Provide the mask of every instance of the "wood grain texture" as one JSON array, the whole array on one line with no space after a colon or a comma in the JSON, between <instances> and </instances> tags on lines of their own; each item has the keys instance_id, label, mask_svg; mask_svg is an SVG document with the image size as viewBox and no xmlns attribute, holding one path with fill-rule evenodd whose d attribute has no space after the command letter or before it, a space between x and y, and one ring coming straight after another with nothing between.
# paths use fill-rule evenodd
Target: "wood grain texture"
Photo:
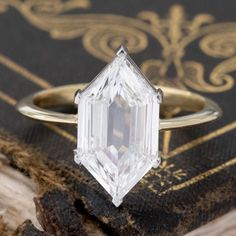
<instances>
[{"instance_id":1,"label":"wood grain texture","mask_svg":"<svg viewBox=\"0 0 236 236\"><path fill-rule=\"evenodd\" d=\"M236 234L236 210L234 210L229 213L207 224L185 235L188 236L235 236Z\"/></svg>"},{"instance_id":2,"label":"wood grain texture","mask_svg":"<svg viewBox=\"0 0 236 236\"><path fill-rule=\"evenodd\" d=\"M35 193L34 191L35 187L33 183L29 178L24 175L19 171L9 166L7 159L2 155L0 153L0 178L1 182L0 187L0 216L2 220L6 225L8 231L13 232L17 228L19 224L22 224L24 220L29 219L33 222L36 227L41 228L36 218L35 208L33 200ZM3 232L3 228L0 227L0 231L1 229ZM1 236L1 230L0 233Z\"/></svg>"}]
</instances>

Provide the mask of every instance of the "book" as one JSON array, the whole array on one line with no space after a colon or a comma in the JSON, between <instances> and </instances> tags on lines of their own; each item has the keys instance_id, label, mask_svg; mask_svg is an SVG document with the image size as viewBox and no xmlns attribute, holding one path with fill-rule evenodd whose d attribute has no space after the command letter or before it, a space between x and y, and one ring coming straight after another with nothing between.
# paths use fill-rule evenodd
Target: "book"
<instances>
[{"instance_id":1,"label":"book","mask_svg":"<svg viewBox=\"0 0 236 236\"><path fill-rule=\"evenodd\" d=\"M58 182L80 201L88 215L92 216L112 234L175 235L182 235L212 220L234 208L236 204L236 187L235 183L236 161L236 99L235 91L236 61L235 57L236 23L233 0L226 1L195 1L178 3L177 1L154 1L147 3L143 1L108 2L83 0L53 1L6 1L0 3L0 111L0 127L21 141L1 136L1 147L0 152L10 157L13 163L31 176L44 168L53 175L52 179ZM76 126L68 125L45 124L29 120L17 113L14 107L18 100L34 92L59 85L89 82L112 58L116 49L121 43L125 43L135 61L151 83L174 87L195 92L212 99L223 109L223 118L212 123L161 133L160 143L162 155L162 164L158 169L150 171L133 189L125 198L120 208L115 208L105 192L84 168L75 164L73 160L73 150L76 145ZM18 156L23 150L11 157L10 147L14 144L24 148L31 154L25 156L22 163ZM177 108L171 108L162 115L168 117L177 116L181 110ZM34 147L43 153L42 162L38 160L38 152L33 153ZM9 143L8 149L4 144Z\"/></svg>"}]
</instances>

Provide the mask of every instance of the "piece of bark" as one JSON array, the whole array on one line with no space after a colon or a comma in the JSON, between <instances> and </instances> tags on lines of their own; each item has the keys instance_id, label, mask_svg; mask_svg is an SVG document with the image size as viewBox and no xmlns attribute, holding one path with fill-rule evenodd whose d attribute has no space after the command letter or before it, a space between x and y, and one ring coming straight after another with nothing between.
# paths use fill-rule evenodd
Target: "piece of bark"
<instances>
[{"instance_id":1,"label":"piece of bark","mask_svg":"<svg viewBox=\"0 0 236 236\"><path fill-rule=\"evenodd\" d=\"M95 217L106 226L109 235L144 235L143 229L138 227L132 218L127 208L123 207L124 204L118 208L113 205L109 198L107 194L101 187L85 170L72 168L65 165L57 165L48 163L51 171L54 171L55 178L59 180L63 186L67 188L73 195L83 203L84 207L89 214Z\"/></svg>"},{"instance_id":2,"label":"piece of bark","mask_svg":"<svg viewBox=\"0 0 236 236\"><path fill-rule=\"evenodd\" d=\"M52 236L52 235L46 232L43 232L38 229L34 226L30 220L26 220L24 223L19 226L18 227L13 235L14 236Z\"/></svg>"},{"instance_id":3,"label":"piece of bark","mask_svg":"<svg viewBox=\"0 0 236 236\"><path fill-rule=\"evenodd\" d=\"M82 225L82 218L76 210L73 205L73 201L68 194L62 191L55 190L53 191L47 192L40 198L35 198L36 210L38 219L45 231L52 233L54 235L85 235Z\"/></svg>"},{"instance_id":4,"label":"piece of bark","mask_svg":"<svg viewBox=\"0 0 236 236\"><path fill-rule=\"evenodd\" d=\"M75 201L68 192L58 189L54 189L54 190L47 192L41 197L35 199L36 208L37 214L38 219L45 231L52 233L54 235L72 236L89 235L103 236L104 234L100 228L92 220L86 217L86 213L83 213L84 209L80 209L79 203L76 207ZM81 210L83 214L80 214Z\"/></svg>"}]
</instances>

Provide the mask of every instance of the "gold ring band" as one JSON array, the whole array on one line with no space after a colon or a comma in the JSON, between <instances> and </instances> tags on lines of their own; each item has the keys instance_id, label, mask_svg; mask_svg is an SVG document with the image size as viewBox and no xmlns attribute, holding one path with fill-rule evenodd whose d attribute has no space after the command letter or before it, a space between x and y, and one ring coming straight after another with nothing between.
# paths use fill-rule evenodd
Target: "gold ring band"
<instances>
[{"instance_id":1,"label":"gold ring band","mask_svg":"<svg viewBox=\"0 0 236 236\"><path fill-rule=\"evenodd\" d=\"M217 104L211 100L195 93L168 87L158 86L158 88L161 88L164 94L164 100L161 105L161 109L179 107L182 111L193 112L195 113L167 119L160 119L160 130L166 130L180 128L204 123L212 121L220 117L222 112ZM63 107L73 106L74 102L74 96L76 91L84 89L88 84L72 84L48 89L31 95L20 100L16 106L17 110L22 114L30 118L46 122L62 123L73 124L77 124L77 115L73 114L69 114L48 110L48 108Z\"/></svg>"}]
</instances>

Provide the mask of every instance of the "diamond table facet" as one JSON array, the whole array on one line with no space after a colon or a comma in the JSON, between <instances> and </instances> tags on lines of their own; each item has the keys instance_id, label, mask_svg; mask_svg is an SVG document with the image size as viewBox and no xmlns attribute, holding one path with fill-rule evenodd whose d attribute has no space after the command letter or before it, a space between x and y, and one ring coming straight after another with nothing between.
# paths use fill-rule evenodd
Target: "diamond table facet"
<instances>
[{"instance_id":1,"label":"diamond table facet","mask_svg":"<svg viewBox=\"0 0 236 236\"><path fill-rule=\"evenodd\" d=\"M78 164L82 164L95 178L113 198L113 202L117 207L121 204L123 198L139 181L152 167L157 167L160 162L158 153L159 117L160 95L161 91L157 90L150 85L133 61L127 54L125 50L120 49L118 54L114 59L90 84L85 90L76 95L75 101L78 105L78 141L77 148L75 152L75 160Z\"/></svg>"}]
</instances>

